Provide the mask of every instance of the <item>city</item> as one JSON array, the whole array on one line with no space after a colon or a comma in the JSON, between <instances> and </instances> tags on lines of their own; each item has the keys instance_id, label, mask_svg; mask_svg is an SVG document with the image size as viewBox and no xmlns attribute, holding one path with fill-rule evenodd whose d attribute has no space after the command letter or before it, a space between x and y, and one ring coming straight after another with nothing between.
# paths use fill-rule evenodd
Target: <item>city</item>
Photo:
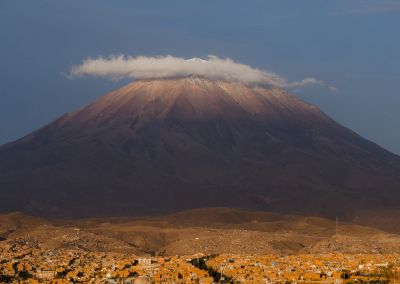
<instances>
[{"instance_id":1,"label":"city","mask_svg":"<svg viewBox=\"0 0 400 284\"><path fill-rule=\"evenodd\" d=\"M17 239L12 243L8 243L0 247L0 283L7 283L395 283L400 277L400 254L348 254L338 253L283 255L234 255L230 254L212 255L201 254L182 256L161 256L143 257L111 252L91 252L78 249L58 249L50 250L42 248L39 242Z\"/></svg>"}]
</instances>

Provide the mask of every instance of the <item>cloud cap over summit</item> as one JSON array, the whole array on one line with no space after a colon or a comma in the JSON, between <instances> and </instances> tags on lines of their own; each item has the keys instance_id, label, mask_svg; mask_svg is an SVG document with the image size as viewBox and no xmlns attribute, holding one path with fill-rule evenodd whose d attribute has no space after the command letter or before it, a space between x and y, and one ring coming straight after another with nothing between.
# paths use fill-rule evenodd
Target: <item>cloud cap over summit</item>
<instances>
[{"instance_id":1,"label":"cloud cap over summit","mask_svg":"<svg viewBox=\"0 0 400 284\"><path fill-rule=\"evenodd\" d=\"M196 58L186 59L181 57L167 56L148 57L142 56L134 57L121 55L117 56L112 55L108 57L90 58L85 59L81 64L73 67L70 71L70 77L90 76L99 77L108 77L116 80L124 78L141 79L155 79L194 76L201 76L206 78L215 80L240 81L245 83L268 84L281 87L292 87L301 88L316 85L329 87L322 81L312 77L303 79L301 81L289 82L283 77L273 72L254 68L248 65L239 63L229 58L221 58L210 54L206 59Z\"/></svg>"}]
</instances>

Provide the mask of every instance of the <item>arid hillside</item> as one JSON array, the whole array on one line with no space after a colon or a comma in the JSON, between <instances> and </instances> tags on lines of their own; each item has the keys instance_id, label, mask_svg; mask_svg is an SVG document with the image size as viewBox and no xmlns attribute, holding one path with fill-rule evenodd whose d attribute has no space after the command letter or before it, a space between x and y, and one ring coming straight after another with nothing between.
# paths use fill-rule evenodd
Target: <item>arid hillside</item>
<instances>
[{"instance_id":1,"label":"arid hillside","mask_svg":"<svg viewBox=\"0 0 400 284\"><path fill-rule=\"evenodd\" d=\"M41 247L49 249L68 248L87 251L125 253L140 255L190 255L198 253L213 254L229 253L234 254L285 254L334 252L351 253L367 253L400 252L400 235L390 234L376 229L340 222L336 225L336 221L317 217L306 217L291 215L282 215L266 212L252 212L223 208L208 208L191 210L161 217L135 218L108 218L104 219L56 220L34 218L18 213L13 213L0 215L0 247L18 240L41 243Z\"/></svg>"}]
</instances>

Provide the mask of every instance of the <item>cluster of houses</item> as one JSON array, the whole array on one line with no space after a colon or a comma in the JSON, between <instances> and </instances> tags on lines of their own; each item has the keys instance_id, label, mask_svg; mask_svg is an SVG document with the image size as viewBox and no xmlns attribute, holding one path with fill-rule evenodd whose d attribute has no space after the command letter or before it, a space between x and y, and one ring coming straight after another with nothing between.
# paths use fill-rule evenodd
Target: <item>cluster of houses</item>
<instances>
[{"instance_id":1,"label":"cluster of houses","mask_svg":"<svg viewBox=\"0 0 400 284\"><path fill-rule=\"evenodd\" d=\"M16 240L0 247L0 283L171 283L213 283L217 282L246 283L296 283L307 282L346 283L379 281L381 283L388 281L395 282L400 279L400 256L396 254L344 254L336 253L293 255L281 256L273 255L255 256L231 255L227 254L210 256L198 255L191 256L149 257L141 257L116 253L92 252L68 248L55 250L43 248L38 243ZM204 263L199 266L201 258Z\"/></svg>"},{"instance_id":2,"label":"cluster of houses","mask_svg":"<svg viewBox=\"0 0 400 284\"><path fill-rule=\"evenodd\" d=\"M18 241L12 245L3 246L0 250L0 283L115 283L155 283L212 283L213 279L207 272L191 265L188 258L178 256L166 257L140 257L115 253L90 252L72 249L60 249L56 250L41 248L40 245Z\"/></svg>"},{"instance_id":3,"label":"cluster of houses","mask_svg":"<svg viewBox=\"0 0 400 284\"><path fill-rule=\"evenodd\" d=\"M278 256L274 255L262 256L252 256L220 255L207 261L207 265L219 271L223 274L239 282L245 282L252 281L255 283L295 283L310 282L339 283L376 282L380 283L400 281L400 254L352 254L328 253L326 254L313 254Z\"/></svg>"}]
</instances>

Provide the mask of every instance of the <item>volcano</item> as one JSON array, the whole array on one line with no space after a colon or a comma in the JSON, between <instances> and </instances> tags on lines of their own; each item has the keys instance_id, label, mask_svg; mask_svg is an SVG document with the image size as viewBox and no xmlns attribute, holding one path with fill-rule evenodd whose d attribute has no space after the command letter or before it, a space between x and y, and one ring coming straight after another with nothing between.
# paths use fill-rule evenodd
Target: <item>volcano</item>
<instances>
[{"instance_id":1,"label":"volcano","mask_svg":"<svg viewBox=\"0 0 400 284\"><path fill-rule=\"evenodd\" d=\"M224 207L329 216L355 216L362 211L399 210L400 158L337 123L317 108L300 100L281 88L267 85L255 85L194 77L164 79L138 80L110 93L81 109L64 115L48 125L16 141L0 147L0 211L20 211L40 215L63 216L125 216L159 214L200 207Z\"/></svg>"}]
</instances>

